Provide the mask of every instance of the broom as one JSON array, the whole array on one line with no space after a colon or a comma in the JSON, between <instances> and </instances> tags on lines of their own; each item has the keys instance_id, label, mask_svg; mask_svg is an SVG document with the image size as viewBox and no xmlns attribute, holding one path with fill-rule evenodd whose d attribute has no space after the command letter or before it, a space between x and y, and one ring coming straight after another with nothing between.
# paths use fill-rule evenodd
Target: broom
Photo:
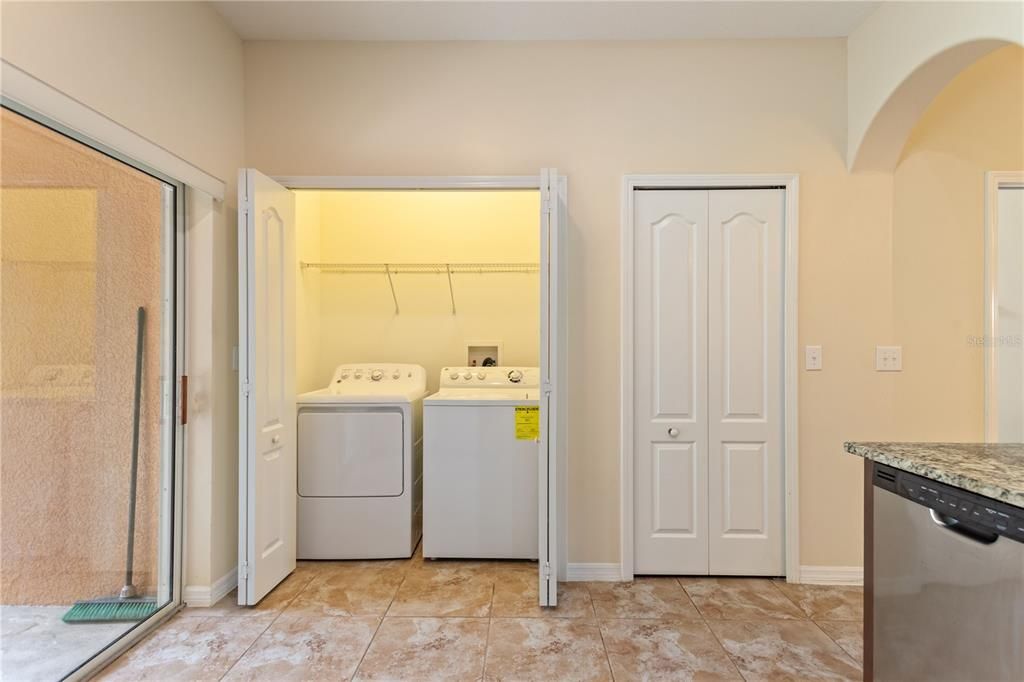
<instances>
[{"instance_id":1,"label":"broom","mask_svg":"<svg viewBox=\"0 0 1024 682\"><path fill-rule=\"evenodd\" d=\"M113 622L134 622L143 620L158 611L155 597L139 597L133 582L133 565L138 468L140 420L141 385L146 316L144 307L139 307L137 313L137 340L136 347L130 496L129 505L127 554L125 583L118 596L76 602L61 620L67 623Z\"/></svg>"}]
</instances>

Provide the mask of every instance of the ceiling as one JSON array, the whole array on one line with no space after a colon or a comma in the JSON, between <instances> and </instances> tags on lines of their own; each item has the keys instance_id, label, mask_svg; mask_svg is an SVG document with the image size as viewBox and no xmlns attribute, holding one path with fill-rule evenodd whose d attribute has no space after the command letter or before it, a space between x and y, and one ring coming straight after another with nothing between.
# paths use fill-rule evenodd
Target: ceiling
<instances>
[{"instance_id":1,"label":"ceiling","mask_svg":"<svg viewBox=\"0 0 1024 682\"><path fill-rule=\"evenodd\" d=\"M786 1L679 0L654 2L643 0L570 1L562 0L481 1L387 0L338 0L313 2L298 1L228 2L211 3L244 40L450 41L471 40L652 40L721 38L797 38L846 36L880 3L876 2Z\"/></svg>"}]
</instances>

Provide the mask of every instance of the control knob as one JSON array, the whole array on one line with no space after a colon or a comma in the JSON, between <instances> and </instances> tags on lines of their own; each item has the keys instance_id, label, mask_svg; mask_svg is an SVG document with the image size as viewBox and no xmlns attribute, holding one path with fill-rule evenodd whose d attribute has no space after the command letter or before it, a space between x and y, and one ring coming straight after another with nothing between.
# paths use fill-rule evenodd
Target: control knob
<instances>
[{"instance_id":1,"label":"control knob","mask_svg":"<svg viewBox=\"0 0 1024 682\"><path fill-rule=\"evenodd\" d=\"M380 381L383 377L383 372L378 369L372 371L371 376L372 381Z\"/></svg>"},{"instance_id":2,"label":"control knob","mask_svg":"<svg viewBox=\"0 0 1024 682\"><path fill-rule=\"evenodd\" d=\"M478 372L475 377L479 380L483 380L486 378L486 374L482 372Z\"/></svg>"},{"instance_id":3,"label":"control knob","mask_svg":"<svg viewBox=\"0 0 1024 682\"><path fill-rule=\"evenodd\" d=\"M454 371L449 374L449 378L452 380L457 380L459 377L459 373Z\"/></svg>"},{"instance_id":4,"label":"control knob","mask_svg":"<svg viewBox=\"0 0 1024 682\"><path fill-rule=\"evenodd\" d=\"M465 371L462 376L464 380L470 380L472 377L472 373L468 371Z\"/></svg>"},{"instance_id":5,"label":"control knob","mask_svg":"<svg viewBox=\"0 0 1024 682\"><path fill-rule=\"evenodd\" d=\"M517 369L509 370L507 377L509 381L513 383L518 383L522 381L523 375L521 371Z\"/></svg>"}]
</instances>

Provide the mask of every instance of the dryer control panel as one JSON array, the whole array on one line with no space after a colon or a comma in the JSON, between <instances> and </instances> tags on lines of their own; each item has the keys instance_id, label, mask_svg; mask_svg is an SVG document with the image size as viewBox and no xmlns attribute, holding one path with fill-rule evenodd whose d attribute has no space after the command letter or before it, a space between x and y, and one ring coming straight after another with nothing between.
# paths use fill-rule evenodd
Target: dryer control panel
<instances>
[{"instance_id":1,"label":"dryer control panel","mask_svg":"<svg viewBox=\"0 0 1024 682\"><path fill-rule=\"evenodd\" d=\"M446 367L441 370L439 386L443 388L465 387L486 388L539 388L539 367L522 367L488 366L486 367Z\"/></svg>"},{"instance_id":2,"label":"dryer control panel","mask_svg":"<svg viewBox=\"0 0 1024 682\"><path fill-rule=\"evenodd\" d=\"M348 393L361 387L380 386L395 391L424 390L426 385L426 371L422 366L411 364L387 363L358 363L341 365L336 368L329 387L333 393Z\"/></svg>"}]
</instances>

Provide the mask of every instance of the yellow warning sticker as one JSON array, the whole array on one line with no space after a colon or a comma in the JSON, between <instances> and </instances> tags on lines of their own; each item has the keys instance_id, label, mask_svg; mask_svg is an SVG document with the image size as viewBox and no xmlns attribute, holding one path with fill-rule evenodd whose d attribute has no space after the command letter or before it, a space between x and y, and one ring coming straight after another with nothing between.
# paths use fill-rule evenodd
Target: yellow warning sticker
<instances>
[{"instance_id":1,"label":"yellow warning sticker","mask_svg":"<svg viewBox=\"0 0 1024 682\"><path fill-rule=\"evenodd\" d=\"M515 406L515 434L517 440L539 440L539 406Z\"/></svg>"}]
</instances>

